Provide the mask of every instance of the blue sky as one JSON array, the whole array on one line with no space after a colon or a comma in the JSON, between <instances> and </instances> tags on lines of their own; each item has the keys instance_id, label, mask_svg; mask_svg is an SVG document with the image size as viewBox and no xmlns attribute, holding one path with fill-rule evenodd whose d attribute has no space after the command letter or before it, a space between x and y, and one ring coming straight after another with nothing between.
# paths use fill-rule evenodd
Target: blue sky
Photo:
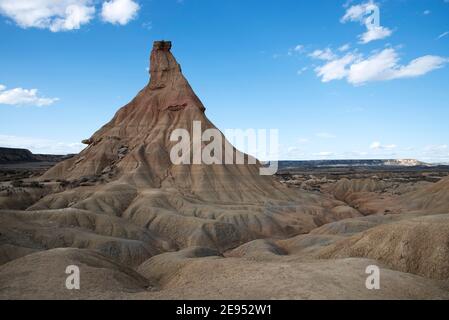
<instances>
[{"instance_id":1,"label":"blue sky","mask_svg":"<svg viewBox=\"0 0 449 320\"><path fill-rule=\"evenodd\" d=\"M375 2L358 1L238 0L111 0L107 1L73 0L51 1L0 0L0 146L27 147L37 153L63 153L80 151L80 141L88 137L110 119L118 109L132 99L148 80L148 60L153 40L173 40L173 51L192 86L207 108L207 116L221 129L232 128L279 129L282 159L399 158L413 158L434 162L449 162L449 0L387 0ZM380 25L368 25L365 19L373 14L373 6L379 9Z\"/></svg>"}]
</instances>

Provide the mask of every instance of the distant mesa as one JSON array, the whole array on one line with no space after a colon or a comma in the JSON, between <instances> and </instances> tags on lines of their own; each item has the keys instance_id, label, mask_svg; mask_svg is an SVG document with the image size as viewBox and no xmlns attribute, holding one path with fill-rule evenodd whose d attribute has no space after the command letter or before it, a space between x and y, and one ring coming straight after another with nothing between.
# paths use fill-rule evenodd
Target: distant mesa
<instances>
[{"instance_id":1,"label":"distant mesa","mask_svg":"<svg viewBox=\"0 0 449 320\"><path fill-rule=\"evenodd\" d=\"M288 160L279 162L280 169L298 168L305 167L311 167L315 168L322 167L429 167L433 165L428 163L423 162L413 159L368 159L355 159L353 160L349 159L347 160Z\"/></svg>"},{"instance_id":2,"label":"distant mesa","mask_svg":"<svg viewBox=\"0 0 449 320\"><path fill-rule=\"evenodd\" d=\"M57 155L37 154L33 154L30 150L17 148L10 148L0 147L0 164L9 164L29 162L58 162L69 158L74 155Z\"/></svg>"}]
</instances>

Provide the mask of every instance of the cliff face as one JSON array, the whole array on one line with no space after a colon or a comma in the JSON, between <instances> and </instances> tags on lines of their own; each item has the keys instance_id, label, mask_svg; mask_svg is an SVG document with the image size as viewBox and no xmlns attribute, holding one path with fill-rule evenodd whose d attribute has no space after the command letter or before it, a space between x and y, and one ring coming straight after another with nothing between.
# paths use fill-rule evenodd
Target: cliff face
<instances>
[{"instance_id":1,"label":"cliff face","mask_svg":"<svg viewBox=\"0 0 449 320\"><path fill-rule=\"evenodd\" d=\"M30 151L26 149L12 148L6 148L0 147L0 164L16 163L27 162L40 162L44 161L51 162L58 162L70 156L56 155L34 154Z\"/></svg>"},{"instance_id":2,"label":"cliff face","mask_svg":"<svg viewBox=\"0 0 449 320\"><path fill-rule=\"evenodd\" d=\"M28 150L27 149L5 148L0 148L0 163L4 163L23 162L28 161L30 162L35 160L32 153Z\"/></svg>"},{"instance_id":3,"label":"cliff face","mask_svg":"<svg viewBox=\"0 0 449 320\"><path fill-rule=\"evenodd\" d=\"M377 159L364 159L354 160L350 160L306 160L302 161L300 160L280 161L279 165L281 169L309 168L330 167L328 168L335 167L379 167L377 168L386 167L407 167L428 166L432 165L412 159L391 159L387 160Z\"/></svg>"}]
</instances>

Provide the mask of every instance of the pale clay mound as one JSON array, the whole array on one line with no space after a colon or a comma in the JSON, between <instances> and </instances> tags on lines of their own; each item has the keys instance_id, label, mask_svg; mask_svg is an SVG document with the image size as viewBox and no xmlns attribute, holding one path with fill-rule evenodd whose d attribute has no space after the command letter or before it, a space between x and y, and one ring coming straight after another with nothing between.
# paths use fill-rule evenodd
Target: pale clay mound
<instances>
[{"instance_id":1,"label":"pale clay mound","mask_svg":"<svg viewBox=\"0 0 449 320\"><path fill-rule=\"evenodd\" d=\"M105 298L110 299L414 299L418 298L449 299L449 285L421 277L384 268L381 269L383 284L380 290L370 291L365 288L366 275L364 271L368 265L377 264L375 260L359 259L349 259L301 262L280 259L273 262L258 262L252 260L220 257L211 249L197 247L174 253L168 253L156 256L139 266L136 271L123 266L94 251L75 249L55 249L28 255L0 266L0 282L2 286L0 298L87 299ZM63 272L48 272L48 270L64 270L69 265L78 265L81 273L81 291L71 291L64 288L66 276Z\"/></svg>"},{"instance_id":2,"label":"pale clay mound","mask_svg":"<svg viewBox=\"0 0 449 320\"><path fill-rule=\"evenodd\" d=\"M105 298L110 299L429 299L449 299L449 285L414 275L381 268L382 286L380 290L366 290L365 285L366 275L364 271L367 266L378 263L374 260L360 259L349 259L300 262L279 260L274 262L260 262L249 260L214 256L214 252L206 248L193 248L178 252L159 255L142 264L136 271L122 266L94 251L74 249L57 249L31 254L6 264L0 267L0 282L3 288L0 292L0 298L91 299ZM80 266L81 277L81 290L75 291L66 290L64 286L66 275L62 272L49 274L48 270L64 270L68 264ZM141 276L146 275L147 279Z\"/></svg>"},{"instance_id":3,"label":"pale clay mound","mask_svg":"<svg viewBox=\"0 0 449 320\"><path fill-rule=\"evenodd\" d=\"M412 185L404 184L395 188L391 188L394 183L371 179L342 179L330 186L326 187L326 191L334 195L336 199L344 202L357 210L364 215L414 212L419 213L449 213L449 176L436 183L419 183Z\"/></svg>"},{"instance_id":4,"label":"pale clay mound","mask_svg":"<svg viewBox=\"0 0 449 320\"><path fill-rule=\"evenodd\" d=\"M392 268L405 272L421 275L426 277L444 280L449 278L449 214L427 216L404 220L379 226L357 234L347 239L342 240L329 247L323 249L318 256L322 258L364 257L378 260Z\"/></svg>"},{"instance_id":5,"label":"pale clay mound","mask_svg":"<svg viewBox=\"0 0 449 320\"><path fill-rule=\"evenodd\" d=\"M441 213L449 213L449 177L431 185L414 191L406 194L401 197L400 200L401 205L407 208L408 211L424 212Z\"/></svg>"},{"instance_id":6,"label":"pale clay mound","mask_svg":"<svg viewBox=\"0 0 449 320\"><path fill-rule=\"evenodd\" d=\"M0 232L2 241L0 247L0 254L4 250L5 254L0 256L0 260L6 262L13 259L7 259L11 254L10 245L21 249L15 253L16 257L24 255L30 250L38 251L64 247L70 247L86 249L94 249L128 266L136 266L149 257L171 249L173 245L156 237L147 230L118 217L96 214L86 211L68 208L68 209L28 212L18 211L3 211L0 215Z\"/></svg>"},{"instance_id":7,"label":"pale clay mound","mask_svg":"<svg viewBox=\"0 0 449 320\"><path fill-rule=\"evenodd\" d=\"M46 186L40 189L25 189L0 196L0 234L0 298L91 299L180 299L283 299L448 299L448 229L449 221L446 216L424 216L449 212L449 178L434 184L410 187L398 196L387 192L389 186L376 180L342 180L331 186L328 195L286 187L273 178L259 175L260 165L173 165L168 155L175 142L168 141L173 129L184 128L191 132L193 120L201 121L202 129L215 128L205 115L205 109L182 74L180 67L170 52L171 43L156 41L151 56L151 81L129 104L119 110L111 121L84 142L89 146L78 155L60 163L43 175L39 180L67 180L76 184L70 188ZM365 289L365 267L371 264L381 265L382 288L378 292ZM81 268L81 291L65 290L65 267L71 263ZM232 157L240 152L233 148Z\"/></svg>"},{"instance_id":8,"label":"pale clay mound","mask_svg":"<svg viewBox=\"0 0 449 320\"><path fill-rule=\"evenodd\" d=\"M372 260L362 259L351 259L298 262L288 260L284 261L282 257L275 261L258 262L253 260L229 258L210 257L194 259L188 258L183 260L171 259L162 255L154 257L152 264L140 266L139 271L149 274L157 274L163 270L168 269L161 281L162 290L137 295L142 298L205 299L413 299L420 298L449 299L448 286L436 281L413 275L390 270L385 268L381 269L383 288L378 291L367 290L365 286L366 275L364 272L367 266L378 263Z\"/></svg>"},{"instance_id":9,"label":"pale clay mound","mask_svg":"<svg viewBox=\"0 0 449 320\"><path fill-rule=\"evenodd\" d=\"M31 254L0 266L0 299L117 299L124 296L128 293L133 293L152 290L150 282L135 271L116 262L94 251L68 248L59 248ZM67 290L65 285L67 276L65 269L71 265L77 265L80 270L80 285L83 286L82 290Z\"/></svg>"}]
</instances>

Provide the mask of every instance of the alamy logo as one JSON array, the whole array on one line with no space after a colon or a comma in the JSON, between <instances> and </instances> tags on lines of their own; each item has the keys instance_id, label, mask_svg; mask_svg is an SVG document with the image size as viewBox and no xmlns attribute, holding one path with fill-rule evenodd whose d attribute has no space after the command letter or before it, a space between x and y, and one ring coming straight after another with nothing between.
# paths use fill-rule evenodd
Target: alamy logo
<instances>
[{"instance_id":1,"label":"alamy logo","mask_svg":"<svg viewBox=\"0 0 449 320\"><path fill-rule=\"evenodd\" d=\"M66 267L65 273L70 275L66 278L65 286L66 285L67 290L79 290L80 288L80 271L78 266L74 265L70 265Z\"/></svg>"},{"instance_id":2,"label":"alamy logo","mask_svg":"<svg viewBox=\"0 0 449 320\"><path fill-rule=\"evenodd\" d=\"M380 11L379 7L375 4L371 3L366 6L365 11L365 15L367 16L365 19L365 25L368 30L372 30L380 28Z\"/></svg>"},{"instance_id":3,"label":"alamy logo","mask_svg":"<svg viewBox=\"0 0 449 320\"><path fill-rule=\"evenodd\" d=\"M170 158L172 163L176 165L203 164L207 165L220 164L230 165L235 164L240 165L245 164L245 154L235 149L243 150L256 156L248 156L246 160L246 164L257 164L256 158L277 158L279 149L279 139L278 130L272 129L268 132L264 129L257 130L253 129L242 130L240 129L231 129L225 130L226 139L218 129L213 128L202 131L202 125L201 121L193 121L192 138L189 131L185 129L176 129L171 133L170 142L178 142L170 149ZM269 165L260 167L260 175L274 175L278 169L278 161L269 161ZM235 144L237 148L234 148L231 143Z\"/></svg>"},{"instance_id":4,"label":"alamy logo","mask_svg":"<svg viewBox=\"0 0 449 320\"><path fill-rule=\"evenodd\" d=\"M365 285L368 290L379 290L380 288L380 268L375 265L371 265L366 268L365 273L369 275L366 280Z\"/></svg>"}]
</instances>

